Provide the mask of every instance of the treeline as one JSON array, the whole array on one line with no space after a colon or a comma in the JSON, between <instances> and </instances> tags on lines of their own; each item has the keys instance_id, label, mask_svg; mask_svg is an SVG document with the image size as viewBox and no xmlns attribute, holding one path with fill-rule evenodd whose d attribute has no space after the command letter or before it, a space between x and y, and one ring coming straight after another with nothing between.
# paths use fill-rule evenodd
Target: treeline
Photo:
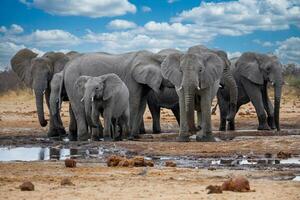
<instances>
[{"instance_id":1,"label":"treeline","mask_svg":"<svg viewBox=\"0 0 300 200\"><path fill-rule=\"evenodd\" d=\"M25 85L20 81L15 73L11 70L6 70L4 71L0 71L0 93L2 93L6 92L10 90L16 90L25 88Z\"/></svg>"}]
</instances>

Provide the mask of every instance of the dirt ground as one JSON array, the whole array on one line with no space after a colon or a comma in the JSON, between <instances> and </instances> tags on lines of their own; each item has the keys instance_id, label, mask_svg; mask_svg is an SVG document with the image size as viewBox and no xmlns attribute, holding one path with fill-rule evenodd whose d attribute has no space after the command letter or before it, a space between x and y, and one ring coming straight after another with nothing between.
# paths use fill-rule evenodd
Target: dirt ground
<instances>
[{"instance_id":1,"label":"dirt ground","mask_svg":"<svg viewBox=\"0 0 300 200\"><path fill-rule=\"evenodd\" d=\"M293 181L284 177L300 175L300 166L276 168L245 168L241 169L229 168L219 168L211 170L210 168L183 168L179 167L171 168L157 165L147 168L132 168L108 167L103 163L92 162L80 160L76 168L64 168L64 161L49 161L17 162L0 162L0 199L145 199L288 199L300 199L300 181ZM281 151L290 153L294 156L300 156L300 93L285 87L282 100L281 111L281 126L283 131L279 133L275 131L261 132L256 132L257 120L254 108L249 104L242 107L236 117L236 126L238 130L251 130L245 132L241 131L222 133L218 133L219 116L218 112L212 116L214 135L227 139L214 143L178 143L173 141L178 129L174 116L167 110L163 109L161 118L162 128L165 133L158 135L147 134L139 141L125 141L112 143L96 142L70 142L68 146L98 146L105 145L114 146L126 149L136 155L151 156L157 155L170 156L219 157L237 155L261 155L270 154L275 155ZM34 98L30 92L19 91L6 94L0 96L0 147L31 146L63 146L63 142L59 141L45 140L47 128L41 128L38 123ZM254 192L239 193L226 191L221 194L208 194L205 188L209 185L221 185L226 179L237 175L243 175L247 177ZM31 181L35 186L35 191L27 192L22 192L18 187L22 182L27 180ZM62 117L66 128L68 123L68 104L64 102L62 110ZM144 117L147 130L151 134L151 116L147 110ZM75 185L71 186L61 186L59 181L68 176Z\"/></svg>"}]
</instances>

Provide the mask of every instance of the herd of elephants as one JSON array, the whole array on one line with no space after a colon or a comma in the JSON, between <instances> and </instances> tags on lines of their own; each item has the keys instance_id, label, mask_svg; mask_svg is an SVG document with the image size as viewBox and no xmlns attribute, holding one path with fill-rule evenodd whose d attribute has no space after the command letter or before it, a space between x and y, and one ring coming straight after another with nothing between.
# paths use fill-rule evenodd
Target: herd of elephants
<instances>
[{"instance_id":1,"label":"herd of elephants","mask_svg":"<svg viewBox=\"0 0 300 200\"><path fill-rule=\"evenodd\" d=\"M60 108L63 101L69 101L69 110L70 116L69 133L70 140L102 140L106 141L128 139L135 139L145 132L143 117L147 103L153 119L153 133L160 133L160 108L172 109L180 128L177 141L189 141L191 134L196 134L196 141L216 141L212 134L211 113L212 99L217 96L220 113L220 130L235 130L235 116L241 105L251 102L255 108L257 114L259 130L280 129L279 118L281 93L283 82L282 65L276 56L251 52L245 52L239 57L229 60L226 53L222 50L210 49L201 45L191 47L185 52L173 49L165 49L155 53L144 50L120 54L112 54L103 52L89 53L78 53L74 51L65 54L60 52L48 52L41 56L28 49L23 49L17 52L11 60L12 69L25 84L34 90L39 123L43 127L48 126L45 118L43 102L44 96L50 113L48 136L52 137L65 136L66 132L60 116ZM274 107L268 96L268 85L272 85L274 89ZM99 117L103 116L103 126ZM197 114L195 123L195 110Z\"/></svg>"}]
</instances>

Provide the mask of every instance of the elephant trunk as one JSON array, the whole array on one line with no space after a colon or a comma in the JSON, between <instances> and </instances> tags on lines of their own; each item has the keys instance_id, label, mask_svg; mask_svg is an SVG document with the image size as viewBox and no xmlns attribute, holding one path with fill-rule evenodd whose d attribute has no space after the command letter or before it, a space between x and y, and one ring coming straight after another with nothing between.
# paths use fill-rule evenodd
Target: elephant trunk
<instances>
[{"instance_id":1,"label":"elephant trunk","mask_svg":"<svg viewBox=\"0 0 300 200\"><path fill-rule=\"evenodd\" d=\"M229 91L230 101L230 108L229 112L227 116L227 121L233 121L235 117L236 113L237 103L238 94L238 90L236 82L231 71L230 70L229 66L226 66L223 72L224 81L225 87L226 85Z\"/></svg>"},{"instance_id":2,"label":"elephant trunk","mask_svg":"<svg viewBox=\"0 0 300 200\"><path fill-rule=\"evenodd\" d=\"M195 125L194 113L195 107L195 87L186 87L188 88L184 88L185 107L186 113L187 124L188 126L189 132L192 132L196 130Z\"/></svg>"},{"instance_id":3,"label":"elephant trunk","mask_svg":"<svg viewBox=\"0 0 300 200\"><path fill-rule=\"evenodd\" d=\"M35 91L36 105L38 116L39 122L42 127L45 127L47 125L47 121L45 119L44 114L43 97L44 90L33 90Z\"/></svg>"},{"instance_id":4,"label":"elephant trunk","mask_svg":"<svg viewBox=\"0 0 300 200\"><path fill-rule=\"evenodd\" d=\"M276 82L274 85L274 117L275 125L278 131L280 131L279 115L280 113L280 106L281 92L282 86L281 82Z\"/></svg>"},{"instance_id":5,"label":"elephant trunk","mask_svg":"<svg viewBox=\"0 0 300 200\"><path fill-rule=\"evenodd\" d=\"M93 123L91 119L92 109L92 98L91 98L87 96L85 97L84 98L84 103L85 109L86 119L89 126L93 126Z\"/></svg>"}]
</instances>

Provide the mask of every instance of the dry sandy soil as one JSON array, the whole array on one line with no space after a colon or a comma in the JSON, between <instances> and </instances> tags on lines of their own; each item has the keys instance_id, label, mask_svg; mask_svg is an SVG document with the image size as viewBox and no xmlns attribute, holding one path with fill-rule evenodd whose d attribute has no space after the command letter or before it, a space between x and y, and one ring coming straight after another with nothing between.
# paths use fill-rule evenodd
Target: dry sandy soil
<instances>
[{"instance_id":1,"label":"dry sandy soil","mask_svg":"<svg viewBox=\"0 0 300 200\"><path fill-rule=\"evenodd\" d=\"M219 168L212 170L205 168L173 168L158 166L146 168L132 168L108 167L103 163L92 162L80 160L76 168L65 168L63 161L6 162L0 162L0 199L275 199L300 199L300 181L284 180L282 177L300 175L299 167L275 168L245 168L241 170L234 168ZM275 155L280 151L288 152L295 156L300 155L300 138L299 134L300 124L300 93L290 89L285 88L282 100L281 117L281 129L299 129L294 131L295 135L289 135L291 131L282 131L283 136L278 136L278 133L272 131L266 132L247 132L223 133L219 136L240 136L233 139L225 140L215 143L178 143L172 141L178 128L175 119L168 110L162 110L162 128L166 133L159 135L152 135L148 134L140 141L127 141L112 143L104 143L107 145L120 147L139 155L149 156L153 155L219 157L236 155L263 155L267 153ZM52 141L42 144L38 138L45 138L47 128L41 128L38 123L33 95L27 92L22 91L0 95L0 146L35 146L39 145L50 146L64 145L58 141ZM236 192L224 192L220 194L208 194L205 188L209 185L221 185L226 179L239 174L246 176L250 182L250 186L255 192L240 193ZM257 125L256 113L250 104L242 107L236 118L236 129L248 129L255 130ZM35 191L27 192L22 192L18 187L22 182L27 180L33 182L35 186ZM70 142L70 146L90 145L95 146L102 146L104 142L93 142L88 144L80 142ZM218 112L213 117L213 128L216 135L218 135L219 116ZM68 111L67 103L64 103L62 113L64 124L68 124ZM71 186L61 186L59 181L68 176L75 185ZM150 133L151 117L148 111L145 114L146 127ZM281 177L279 181L276 177Z\"/></svg>"}]
</instances>

